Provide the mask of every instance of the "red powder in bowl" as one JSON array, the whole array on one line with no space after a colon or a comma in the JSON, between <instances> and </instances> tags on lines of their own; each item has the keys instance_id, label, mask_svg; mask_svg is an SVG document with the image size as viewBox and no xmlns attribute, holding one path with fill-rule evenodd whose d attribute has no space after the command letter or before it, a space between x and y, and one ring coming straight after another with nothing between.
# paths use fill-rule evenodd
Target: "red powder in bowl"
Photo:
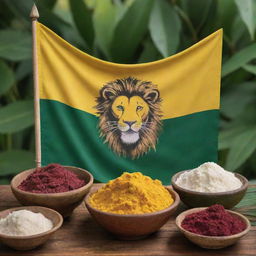
<instances>
[{"instance_id":1,"label":"red powder in bowl","mask_svg":"<svg viewBox=\"0 0 256 256\"><path fill-rule=\"evenodd\" d=\"M62 166L58 164L50 164L44 167L38 168L25 179L21 183L18 188L24 191L35 193L56 193L65 192L80 188L85 185L85 181L80 179L76 174L66 169Z\"/></svg>"},{"instance_id":2,"label":"red powder in bowl","mask_svg":"<svg viewBox=\"0 0 256 256\"><path fill-rule=\"evenodd\" d=\"M246 229L246 224L238 217L233 215L226 211L222 205L216 205L211 206L204 210L194 213L187 215L181 224L182 228L191 232L194 233L207 236L227 236L236 234L241 232Z\"/></svg>"}]
</instances>

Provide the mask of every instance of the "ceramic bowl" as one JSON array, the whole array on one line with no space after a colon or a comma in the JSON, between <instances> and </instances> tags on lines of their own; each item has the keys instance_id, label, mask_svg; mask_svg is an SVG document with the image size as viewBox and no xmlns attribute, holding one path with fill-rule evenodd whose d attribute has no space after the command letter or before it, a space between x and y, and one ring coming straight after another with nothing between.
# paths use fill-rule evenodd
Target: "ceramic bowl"
<instances>
[{"instance_id":1,"label":"ceramic bowl","mask_svg":"<svg viewBox=\"0 0 256 256\"><path fill-rule=\"evenodd\" d=\"M92 207L89 202L89 198L92 193L88 194L85 200L85 204L92 217L104 228L113 234L119 239L124 240L135 240L143 238L152 233L158 230L167 222L170 217L176 210L178 206L180 201L179 196L176 192L168 188L167 188L174 200L173 204L167 208L163 210L151 213L141 214L121 214L109 213L101 211Z\"/></svg>"},{"instance_id":2,"label":"ceramic bowl","mask_svg":"<svg viewBox=\"0 0 256 256\"><path fill-rule=\"evenodd\" d=\"M209 236L199 235L186 230L180 226L185 217L190 214L206 209L206 207L201 207L203 208L196 208L185 211L176 217L176 224L178 228L184 235L187 238L192 242L203 248L212 249L220 249L231 245L235 243L242 237L248 233L251 227L251 225L248 219L244 216L236 212L228 210L227 211L234 215L238 217L244 222L246 223L246 229L243 231L237 234L228 236Z\"/></svg>"},{"instance_id":3,"label":"ceramic bowl","mask_svg":"<svg viewBox=\"0 0 256 256\"><path fill-rule=\"evenodd\" d=\"M21 210L28 210L37 213L41 213L47 218L51 220L53 224L53 228L51 230L38 234L27 236L15 236L5 235L0 233L0 241L10 247L17 250L30 250L36 247L45 243L50 237L52 235L60 228L63 222L63 218L62 217L59 213L54 210L48 208L37 206L29 206L27 207L21 207L13 208L6 210L0 212L0 218L4 218L10 213L14 211Z\"/></svg>"},{"instance_id":4,"label":"ceramic bowl","mask_svg":"<svg viewBox=\"0 0 256 256\"><path fill-rule=\"evenodd\" d=\"M87 171L80 168L68 166L63 166L67 169L71 171L77 175L81 179L85 180L86 184L82 187L77 189L66 192L58 193L33 193L24 191L19 189L18 187L24 179L36 169L27 170L20 173L13 178L11 182L11 188L13 193L19 202L23 205L36 205L51 208L61 213L63 217L70 216L75 208L81 203L86 195L89 191L93 183L93 176Z\"/></svg>"},{"instance_id":5,"label":"ceramic bowl","mask_svg":"<svg viewBox=\"0 0 256 256\"><path fill-rule=\"evenodd\" d=\"M182 202L188 206L193 208L196 207L201 207L210 206L214 204L220 204L224 206L224 208L229 209L233 208L233 207L241 201L245 194L248 186L248 181L245 177L241 175L236 173L235 176L242 182L242 186L239 188L235 190L224 192L215 193L203 192L198 192L185 189L181 187L176 184L176 181L179 176L180 175L186 171L182 171L175 174L172 178L172 184L173 188L179 195Z\"/></svg>"}]
</instances>

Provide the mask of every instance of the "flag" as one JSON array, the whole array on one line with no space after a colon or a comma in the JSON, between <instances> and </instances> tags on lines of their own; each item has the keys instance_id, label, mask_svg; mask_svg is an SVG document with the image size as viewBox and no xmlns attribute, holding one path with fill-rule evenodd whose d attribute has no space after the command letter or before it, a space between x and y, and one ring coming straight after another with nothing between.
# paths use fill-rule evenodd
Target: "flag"
<instances>
[{"instance_id":1,"label":"flag","mask_svg":"<svg viewBox=\"0 0 256 256\"><path fill-rule=\"evenodd\" d=\"M206 161L217 161L217 147L220 100L220 82L222 35L222 30L217 31L185 50L168 58L152 62L140 64L120 64L104 61L89 55L74 47L43 25L37 22L36 40L40 101L42 166L54 162L66 165L81 167L91 172L97 181L106 182L119 176L124 171L132 172L139 171L154 178L158 178L165 184L170 184L171 176L178 171L194 168Z\"/></svg>"}]
</instances>

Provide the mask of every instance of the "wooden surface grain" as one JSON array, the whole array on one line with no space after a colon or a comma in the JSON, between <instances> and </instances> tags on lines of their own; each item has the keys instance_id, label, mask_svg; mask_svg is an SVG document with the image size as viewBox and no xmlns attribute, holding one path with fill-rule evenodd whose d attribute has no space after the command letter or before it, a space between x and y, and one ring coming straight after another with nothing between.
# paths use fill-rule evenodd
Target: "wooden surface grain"
<instances>
[{"instance_id":1,"label":"wooden surface grain","mask_svg":"<svg viewBox=\"0 0 256 256\"><path fill-rule=\"evenodd\" d=\"M170 219L161 229L161 230L145 239L136 241L121 241L116 239L110 234L105 231L91 218L83 203L76 209L71 217L65 221L61 229L57 231L51 239L44 245L31 251L22 252L11 249L0 243L0 256L12 256L16 255L37 256L63 256L106 255L110 256L114 255L133 256L139 255L152 256L165 255L171 256L186 255L188 256L213 255L217 256L222 255L238 256L256 255L256 227L253 227L249 233L236 244L227 248L219 250L208 250L200 248L188 241L177 229L174 222L175 216ZM0 188L0 211L9 208L19 206L19 204L12 194L10 187L1 185Z\"/></svg>"}]
</instances>

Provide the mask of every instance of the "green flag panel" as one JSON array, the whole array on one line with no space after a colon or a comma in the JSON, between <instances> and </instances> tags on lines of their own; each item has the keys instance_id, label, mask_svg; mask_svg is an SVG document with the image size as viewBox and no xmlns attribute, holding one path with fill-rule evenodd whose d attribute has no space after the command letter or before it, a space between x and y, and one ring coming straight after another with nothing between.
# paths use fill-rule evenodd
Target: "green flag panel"
<instances>
[{"instance_id":1,"label":"green flag panel","mask_svg":"<svg viewBox=\"0 0 256 256\"><path fill-rule=\"evenodd\" d=\"M217 161L217 146L219 110L210 110L196 113L176 118L162 120L162 129L160 133L156 147L156 152L152 149L145 155L133 160L128 157L121 157L112 151L99 135L98 126L98 117L53 100L44 100L40 99L41 117L41 133L42 165L46 165L50 163L59 163L63 165L76 166L83 168L91 172L97 181L106 182L119 176L125 171L132 172L139 171L154 178L158 178L166 185L170 184L171 176L179 171L194 168L207 161Z\"/></svg>"}]
</instances>

